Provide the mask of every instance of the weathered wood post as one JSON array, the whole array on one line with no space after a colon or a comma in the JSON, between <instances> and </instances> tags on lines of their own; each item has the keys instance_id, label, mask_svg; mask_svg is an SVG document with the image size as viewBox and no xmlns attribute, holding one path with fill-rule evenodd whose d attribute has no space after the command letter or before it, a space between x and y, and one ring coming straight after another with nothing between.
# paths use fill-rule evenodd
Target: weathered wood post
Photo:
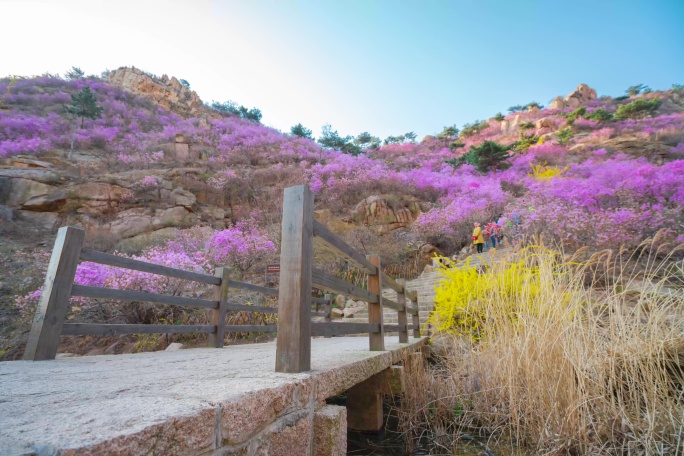
<instances>
[{"instance_id":1,"label":"weathered wood post","mask_svg":"<svg viewBox=\"0 0 684 456\"><path fill-rule=\"evenodd\" d=\"M369 334L369 341L370 351L385 351L384 342L383 313L382 302L381 269L380 258L378 255L367 255L368 260L377 267L376 275L368 275L368 292L378 295L378 303L368 303L368 313L369 323L374 324L379 324L380 328L379 332Z\"/></svg>"},{"instance_id":2,"label":"weathered wood post","mask_svg":"<svg viewBox=\"0 0 684 456\"><path fill-rule=\"evenodd\" d=\"M285 189L284 196L281 244L280 275L278 306L278 317L276 367L276 372L295 373L310 370L311 350L311 299L313 248L313 193L304 185Z\"/></svg>"},{"instance_id":3,"label":"weathered wood post","mask_svg":"<svg viewBox=\"0 0 684 456\"><path fill-rule=\"evenodd\" d=\"M67 316L73 283L86 231L75 227L62 227L58 231L46 275L45 280L23 358L25 360L42 360L55 359L64 322Z\"/></svg>"},{"instance_id":4,"label":"weathered wood post","mask_svg":"<svg viewBox=\"0 0 684 456\"><path fill-rule=\"evenodd\" d=\"M401 286L402 290L400 293L397 293L397 302L404 310L398 312L399 338L399 343L408 343L408 329L407 314L406 310L405 279L397 279L397 283Z\"/></svg>"},{"instance_id":5,"label":"weathered wood post","mask_svg":"<svg viewBox=\"0 0 684 456\"><path fill-rule=\"evenodd\" d=\"M228 296L229 268L219 267L215 269L215 276L221 278L221 283L214 286L214 300L219 302L218 308L212 309L211 318L211 324L216 326L216 333L209 333L208 342L208 347L220 348L224 346L226 323L227 302Z\"/></svg>"},{"instance_id":6,"label":"weathered wood post","mask_svg":"<svg viewBox=\"0 0 684 456\"><path fill-rule=\"evenodd\" d=\"M326 294L325 293L324 298L326 301L323 308L324 308L325 316L324 318L326 323L331 322L332 320L332 295L330 294ZM328 335L323 337L328 338L333 337L329 335Z\"/></svg>"},{"instance_id":7,"label":"weathered wood post","mask_svg":"<svg viewBox=\"0 0 684 456\"><path fill-rule=\"evenodd\" d=\"M416 299L415 305L416 309L416 313L412 315L413 335L414 338L419 338L421 337L420 332L419 306L417 301Z\"/></svg>"}]
</instances>

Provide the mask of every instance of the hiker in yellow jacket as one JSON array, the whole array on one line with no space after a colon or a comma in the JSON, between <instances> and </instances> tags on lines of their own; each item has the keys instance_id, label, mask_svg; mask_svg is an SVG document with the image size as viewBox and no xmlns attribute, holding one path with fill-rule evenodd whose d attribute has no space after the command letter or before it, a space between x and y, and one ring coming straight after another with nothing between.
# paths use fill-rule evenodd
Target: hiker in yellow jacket
<instances>
[{"instance_id":1,"label":"hiker in yellow jacket","mask_svg":"<svg viewBox=\"0 0 684 456\"><path fill-rule=\"evenodd\" d=\"M474 226L474 230L472 236L473 241L477 249L477 253L483 253L484 239L482 230L479 223L475 221Z\"/></svg>"}]
</instances>

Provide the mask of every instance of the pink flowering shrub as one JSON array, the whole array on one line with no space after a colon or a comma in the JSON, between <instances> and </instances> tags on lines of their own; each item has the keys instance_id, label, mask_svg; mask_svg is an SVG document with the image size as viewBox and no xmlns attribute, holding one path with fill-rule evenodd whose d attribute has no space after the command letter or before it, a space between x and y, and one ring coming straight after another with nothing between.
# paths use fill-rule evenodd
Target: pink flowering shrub
<instances>
[{"instance_id":1,"label":"pink flowering shrub","mask_svg":"<svg viewBox=\"0 0 684 456\"><path fill-rule=\"evenodd\" d=\"M611 138L615 135L615 129L608 127L604 127L591 132L588 138L589 141L594 141L598 142L607 140Z\"/></svg>"},{"instance_id":2,"label":"pink flowering shrub","mask_svg":"<svg viewBox=\"0 0 684 456\"><path fill-rule=\"evenodd\" d=\"M139 181L133 184L134 188L138 190L145 191L154 189L158 188L159 184L157 178L154 176L147 176Z\"/></svg>"},{"instance_id":3,"label":"pink flowering shrub","mask_svg":"<svg viewBox=\"0 0 684 456\"><path fill-rule=\"evenodd\" d=\"M159 275L124 269L88 262L84 262L78 265L74 282L81 285L140 291L170 295L189 295L193 296L206 291L206 287L194 282ZM72 310L70 318L104 321L116 321L128 323L156 323L164 319L169 322L174 322L184 311L181 307L140 302L109 302L103 303L96 299L84 298L72 298ZM210 273L210 263L201 251L189 251L176 241L166 245L149 249L138 256L129 256L131 258L147 262L195 272ZM41 293L40 289L16 299L16 305L24 316L32 315Z\"/></svg>"},{"instance_id":4,"label":"pink flowering shrub","mask_svg":"<svg viewBox=\"0 0 684 456\"><path fill-rule=\"evenodd\" d=\"M642 159L633 160L623 155L602 161L591 159L571 167L564 175L549 182L537 182L529 184L530 189L523 198L518 199L509 208L509 212L518 214L523 231L548 234L571 249L586 245L602 248L616 248L622 245L635 246L643 239L656 233L659 229L680 226L684 219L681 208L684 203L684 160L674 161L661 166L651 164Z\"/></svg>"},{"instance_id":5,"label":"pink flowering shrub","mask_svg":"<svg viewBox=\"0 0 684 456\"><path fill-rule=\"evenodd\" d=\"M674 147L670 150L670 153L678 155L684 155L684 142L680 142L682 143L679 143Z\"/></svg>"},{"instance_id":6,"label":"pink flowering shrub","mask_svg":"<svg viewBox=\"0 0 684 456\"><path fill-rule=\"evenodd\" d=\"M178 134L200 147L208 170L197 185L221 193L236 219L247 217L255 206L261 209L257 224L261 227L277 223L283 187L305 183L316 193L316 203L333 209L342 216L363 199L374 194L416 197L428 211L419 217L413 228L424 237L446 239L451 247L467 243L473 220L485 222L504 211L518 214L520 232L549 232L568 245L616 245L622 242L631 244L661 226L677 229L680 180L670 175L681 171L673 162L661 167L627 157L614 157L601 146L604 141L621 135L638 136L672 145L671 156L684 154L684 114L665 109L646 119L615 121L605 118L600 122L579 116L568 130L572 137L569 144L558 145L558 132L574 109L519 112L506 115L503 131L501 122L489 119L474 134L457 138L462 148L433 136L419 143L388 144L355 157L337 151L323 150L312 140L294 137L234 116L205 119L184 119L147 100L96 79L68 81L48 77L17 81L6 101L10 110L0 111L0 158L22 154L39 155L56 148L68 148L73 133L77 149L97 148L110 153L112 163L129 169L162 168L173 159L163 153ZM211 253L208 262L229 261L241 272L248 271L250 254L259 259L273 251L268 239L252 220L215 234L196 250ZM447 164L488 139L509 146L520 139L520 125L546 118L550 126L543 129L529 128L522 133L536 143L512 156L508 170L481 175L466 165L455 170ZM71 118L62 114L61 105L86 84L92 89L104 109L102 118L87 121L78 129ZM550 182L539 182L528 175L531 168L545 163L548 167L571 168ZM587 115L601 109L613 113L619 103L608 97L587 103ZM136 184L138 191L154 190L157 181L150 175ZM4 93L8 80L0 80L0 93ZM252 244L239 244L238 238L254 240ZM542 144L535 139L547 133Z\"/></svg>"},{"instance_id":7,"label":"pink flowering shrub","mask_svg":"<svg viewBox=\"0 0 684 456\"><path fill-rule=\"evenodd\" d=\"M243 222L230 229L212 233L196 228L183 231L177 239L160 246L149 248L139 255L128 256L137 260L184 270L212 275L216 266L229 266L244 274L254 264L275 252L276 248L264 231L247 222ZM78 266L75 278L75 284L146 292L169 295L198 297L209 289L206 285L195 282L88 262L83 262ZM195 318L204 318L203 314L196 314L177 306L138 302L107 302L86 298L72 298L72 318L101 321L119 321L127 323L142 323L175 322L180 319ZM15 300L16 306L24 316L33 315L41 290L37 290Z\"/></svg>"},{"instance_id":8,"label":"pink flowering shrub","mask_svg":"<svg viewBox=\"0 0 684 456\"><path fill-rule=\"evenodd\" d=\"M461 185L450 185L446 196L442 198L438 207L420 215L416 221L414 229L427 235L433 243L447 245L458 248L469 241L474 221L483 222L492 221L503 209L512 196L503 191L501 181L505 174L501 173L496 173L490 176L479 176L472 171L471 167L462 166L459 180Z\"/></svg>"},{"instance_id":9,"label":"pink flowering shrub","mask_svg":"<svg viewBox=\"0 0 684 456\"><path fill-rule=\"evenodd\" d=\"M252 221L242 221L230 228L214 233L206 246L214 264L230 265L236 269L242 274L248 271L255 263L259 262L276 251L276 246L268 237L267 233L256 226Z\"/></svg>"}]
</instances>

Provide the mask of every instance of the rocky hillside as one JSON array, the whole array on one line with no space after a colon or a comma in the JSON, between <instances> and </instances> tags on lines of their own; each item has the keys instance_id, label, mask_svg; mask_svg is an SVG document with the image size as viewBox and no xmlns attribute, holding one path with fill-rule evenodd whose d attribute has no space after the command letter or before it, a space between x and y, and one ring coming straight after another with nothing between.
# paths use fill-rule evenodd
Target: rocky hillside
<instances>
[{"instance_id":1,"label":"rocky hillside","mask_svg":"<svg viewBox=\"0 0 684 456\"><path fill-rule=\"evenodd\" d=\"M31 296L15 300L39 288L56 227L73 224L86 229L88 245L103 250L155 257L157 261L173 261L151 248L182 250L191 269L210 270L215 263L227 262L246 274L259 271L258 262L276 259L283 188L307 183L316 194L316 215L362 250L379 252L393 272L415 276L435 250L451 256L468 244L472 221L488 222L502 213L509 221L505 232L511 238L543 233L573 249L586 245L596 249L632 246L661 230L668 241L684 240L684 91L680 87L619 98L597 97L596 91L584 84L565 97L557 97L546 110L534 104L458 128L448 128L417 143L409 139L388 141L383 147L370 147L357 156L322 148L311 140L275 131L235 115L211 109L175 78L157 77L131 67L112 71L106 79L64 79L44 77L0 81L0 317L7 332L22 330L20 310L31 309ZM102 110L100 118L80 118L63 110L85 88L90 88ZM236 243L238 237L252 239L249 263ZM510 155L493 161L487 155L498 146ZM115 280L112 271L98 271L98 283ZM330 263L331 272L345 273L342 265Z\"/></svg>"}]
</instances>

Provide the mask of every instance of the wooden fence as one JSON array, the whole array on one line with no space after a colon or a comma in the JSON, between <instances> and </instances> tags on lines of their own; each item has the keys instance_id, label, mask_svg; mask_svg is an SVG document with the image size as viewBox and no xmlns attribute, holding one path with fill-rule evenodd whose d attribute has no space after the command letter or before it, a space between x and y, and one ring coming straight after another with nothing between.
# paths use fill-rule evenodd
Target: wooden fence
<instances>
[{"instance_id":1,"label":"wooden fence","mask_svg":"<svg viewBox=\"0 0 684 456\"><path fill-rule=\"evenodd\" d=\"M313 195L306 186L286 188L283 210L280 274L280 290L229 279L229 268L218 267L213 276L140 261L97 251L83 249L84 230L74 227L63 227L59 229L49 264L42 292L24 355L25 360L55 359L61 335L177 334L182 333L207 333L209 347L223 347L226 332L278 332L277 341L276 372L302 372L310 369L311 337L369 333L369 350L384 350L384 332L398 332L400 342L408 342L408 331L412 328L414 337L421 337L417 306L408 304L417 302L416 293L406 290L402 280L394 280L382 272L378 255L364 256L345 243L313 218ZM211 323L203 325L66 323L71 296L117 300L130 300L211 309ZM214 286L212 300L73 284L79 261L85 261L191 281ZM369 323L331 323L331 300L312 297L312 288L344 294L367 302L369 307ZM368 275L368 288L364 289L312 267L314 246L328 250L345 259ZM230 311L246 311L278 314L278 325L226 325L226 314ZM278 307L250 306L228 300L231 287L278 297ZM383 325L382 305L398 311L398 325ZM396 302L382 297L382 286L393 288L399 297ZM326 321L312 323L311 316L324 316ZM324 312L312 311L312 304L324 306ZM412 325L407 325L407 314L412 314Z\"/></svg>"},{"instance_id":2,"label":"wooden fence","mask_svg":"<svg viewBox=\"0 0 684 456\"><path fill-rule=\"evenodd\" d=\"M216 268L214 276L182 270L82 248L85 233L82 229L74 227L61 227L58 232L35 317L24 354L24 360L44 360L56 358L60 335L102 335L207 333L209 347L223 347L225 333L244 332L276 332L277 325L226 325L226 313L230 311L246 311L266 313L276 313L278 308L263 306L250 306L231 301L229 297L229 289L234 288L276 296L279 290L233 280L229 278L228 268ZM130 300L211 309L211 324L201 325L66 323L71 296L115 300ZM111 288L97 287L74 284L76 269L80 261L85 261L165 276L214 286L213 299L201 299ZM330 300L311 297L317 307L323 303L326 312L310 312L318 316L329 316Z\"/></svg>"}]
</instances>

